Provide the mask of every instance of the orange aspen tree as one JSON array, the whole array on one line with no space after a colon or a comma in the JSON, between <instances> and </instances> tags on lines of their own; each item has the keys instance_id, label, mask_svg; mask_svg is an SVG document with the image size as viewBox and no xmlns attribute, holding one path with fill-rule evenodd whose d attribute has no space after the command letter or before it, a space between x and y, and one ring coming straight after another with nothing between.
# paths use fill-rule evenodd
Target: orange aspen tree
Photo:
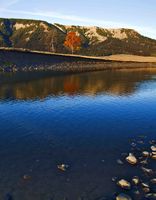
<instances>
[{"instance_id":1,"label":"orange aspen tree","mask_svg":"<svg viewBox=\"0 0 156 200\"><path fill-rule=\"evenodd\" d=\"M70 32L69 32L66 37L65 39L64 46L70 49L73 55L74 51L75 51L80 49L81 45L81 38L75 33L77 32L72 32L74 31Z\"/></svg>"}]
</instances>

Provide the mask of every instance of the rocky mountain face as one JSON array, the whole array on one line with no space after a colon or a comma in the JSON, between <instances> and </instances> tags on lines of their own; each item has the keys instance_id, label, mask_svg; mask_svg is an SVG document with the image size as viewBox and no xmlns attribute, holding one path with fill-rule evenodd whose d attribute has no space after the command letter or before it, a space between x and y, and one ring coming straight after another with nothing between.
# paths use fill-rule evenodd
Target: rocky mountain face
<instances>
[{"instance_id":1,"label":"rocky mountain face","mask_svg":"<svg viewBox=\"0 0 156 200\"><path fill-rule=\"evenodd\" d=\"M33 20L17 19L4 19L0 18L0 47L7 47L24 48L34 50L55 52L64 53L70 53L70 51L63 46L66 36L69 31L74 31L78 33L81 38L82 42L82 46L79 52L76 53L84 55L100 56L116 54L124 54L147 55L156 55L156 40L151 39L143 36L134 30L121 28L122 29L108 29L97 27L73 26L66 26L59 24L51 24L44 21Z\"/></svg>"}]
</instances>

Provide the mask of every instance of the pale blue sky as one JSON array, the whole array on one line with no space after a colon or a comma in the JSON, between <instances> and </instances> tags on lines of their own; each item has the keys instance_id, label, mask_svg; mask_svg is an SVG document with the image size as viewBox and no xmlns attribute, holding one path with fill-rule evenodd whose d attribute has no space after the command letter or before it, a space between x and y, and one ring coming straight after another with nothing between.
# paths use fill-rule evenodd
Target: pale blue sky
<instances>
[{"instance_id":1,"label":"pale blue sky","mask_svg":"<svg viewBox=\"0 0 156 200\"><path fill-rule=\"evenodd\" d=\"M28 0L0 0L0 17L13 18L24 18L45 20L51 23L58 23L67 24L95 26L99 26L109 28L120 28L122 27L127 28L131 28L135 29L144 35L151 37L156 39L156 22L155 24L156 16L156 0L76 0Z\"/></svg>"}]
</instances>

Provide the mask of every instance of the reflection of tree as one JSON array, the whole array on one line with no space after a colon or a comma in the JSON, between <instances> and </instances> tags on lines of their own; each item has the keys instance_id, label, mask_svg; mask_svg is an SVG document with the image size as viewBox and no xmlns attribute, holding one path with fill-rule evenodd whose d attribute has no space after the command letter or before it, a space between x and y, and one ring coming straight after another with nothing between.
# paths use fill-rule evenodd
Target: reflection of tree
<instances>
[{"instance_id":1,"label":"reflection of tree","mask_svg":"<svg viewBox=\"0 0 156 200\"><path fill-rule=\"evenodd\" d=\"M126 71L110 71L96 72L77 74L73 75L46 77L41 77L35 80L30 79L24 80L26 81L21 81L21 74L18 76L12 75L6 76L6 83L1 83L0 90L0 98L6 99L10 97L18 99L32 99L39 98L43 99L50 95L58 95L63 94L72 95L77 93L81 94L94 95L102 93L109 93L115 95L126 95L134 93L137 88L135 83L140 83L147 80L150 80L152 75L156 75L156 71L152 70ZM8 83L12 80L12 82ZM1 77L0 78L2 81Z\"/></svg>"},{"instance_id":2,"label":"reflection of tree","mask_svg":"<svg viewBox=\"0 0 156 200\"><path fill-rule=\"evenodd\" d=\"M76 78L75 80L74 77L70 77L72 78L65 78L64 83L64 92L69 94L73 94L77 92L78 90L79 92L79 86L80 88L79 84L79 80L81 80Z\"/></svg>"}]
</instances>

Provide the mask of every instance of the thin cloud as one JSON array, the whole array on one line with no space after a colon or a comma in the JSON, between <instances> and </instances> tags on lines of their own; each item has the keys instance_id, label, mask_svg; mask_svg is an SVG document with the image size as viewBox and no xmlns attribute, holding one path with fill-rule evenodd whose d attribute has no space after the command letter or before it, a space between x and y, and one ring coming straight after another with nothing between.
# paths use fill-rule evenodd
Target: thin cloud
<instances>
[{"instance_id":1,"label":"thin cloud","mask_svg":"<svg viewBox=\"0 0 156 200\"><path fill-rule=\"evenodd\" d=\"M111 28L113 24L113 27L121 27L125 26L126 28L126 24L124 25L121 23L109 21L99 20L92 19L83 17L83 18L78 16L72 15L68 15L55 12L49 12L39 11L35 12L25 11L21 11L5 9L5 13L6 12L14 14L18 14L27 15L36 16L47 17L59 19L63 20L67 20L75 22L87 23L92 24L110 26Z\"/></svg>"},{"instance_id":2,"label":"thin cloud","mask_svg":"<svg viewBox=\"0 0 156 200\"><path fill-rule=\"evenodd\" d=\"M80 17L79 16L62 14L57 12L50 12L38 11L34 12L28 11L21 11L6 9L4 9L5 12L13 14L18 14L30 16L43 17L53 18L63 20L69 21L75 23L91 25L101 26L107 28L129 28L134 29L140 32L141 34L152 37L155 36L156 31L154 28L148 27L143 27L134 25L130 25L119 22L108 21L91 19L90 18ZM20 0L15 0L11 2L17 3Z\"/></svg>"},{"instance_id":3,"label":"thin cloud","mask_svg":"<svg viewBox=\"0 0 156 200\"><path fill-rule=\"evenodd\" d=\"M19 2L21 0L11 0L5 1L7 0L2 0L1 4L0 11L3 11L7 9L11 6Z\"/></svg>"}]
</instances>

